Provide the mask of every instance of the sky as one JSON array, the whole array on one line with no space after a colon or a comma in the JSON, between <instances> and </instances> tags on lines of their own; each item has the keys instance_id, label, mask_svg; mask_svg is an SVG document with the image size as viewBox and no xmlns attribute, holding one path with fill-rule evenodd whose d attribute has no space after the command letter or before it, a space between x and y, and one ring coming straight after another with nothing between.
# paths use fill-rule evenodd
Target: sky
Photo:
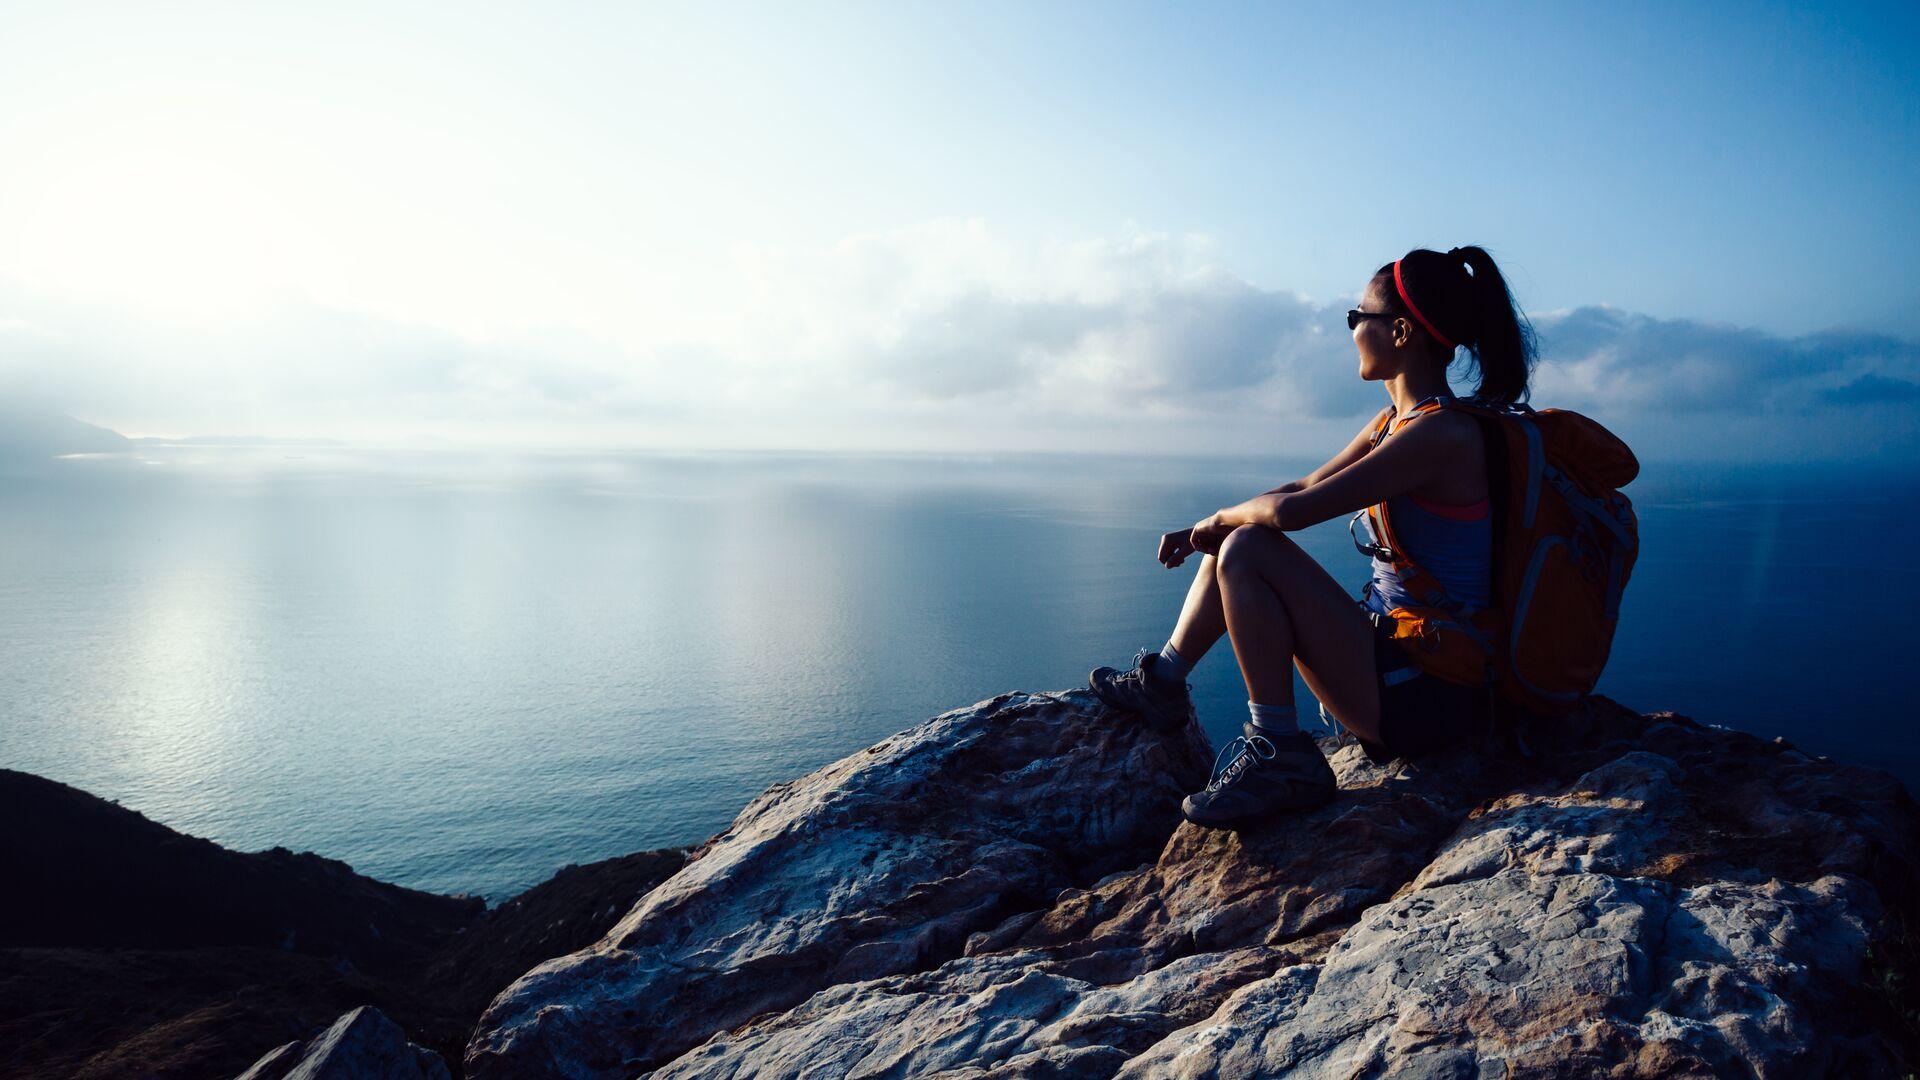
<instances>
[{"instance_id":1,"label":"sky","mask_svg":"<svg viewBox=\"0 0 1920 1080\"><path fill-rule=\"evenodd\" d=\"M0 397L138 434L339 438L365 444L1331 454L1386 400L1382 386L1362 382L1344 316L1375 269L1413 248L1487 247L1541 336L1532 403L1587 411L1650 457L1912 460L1920 433L1920 7L1731 5L655 4L20 4L0 6Z\"/></svg>"}]
</instances>

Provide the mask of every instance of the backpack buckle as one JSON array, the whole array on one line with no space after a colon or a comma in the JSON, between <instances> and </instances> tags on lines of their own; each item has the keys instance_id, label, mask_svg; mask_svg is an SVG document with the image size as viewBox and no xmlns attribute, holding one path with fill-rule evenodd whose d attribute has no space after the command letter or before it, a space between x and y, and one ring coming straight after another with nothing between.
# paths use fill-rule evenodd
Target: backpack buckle
<instances>
[{"instance_id":1,"label":"backpack buckle","mask_svg":"<svg viewBox=\"0 0 1920 1080\"><path fill-rule=\"evenodd\" d=\"M1390 563L1395 563L1399 561L1392 550L1372 540L1362 541L1355 531L1360 519L1366 516L1366 510L1363 509L1352 516L1349 521L1349 535L1357 550L1364 555ZM1371 538L1371 527L1369 531Z\"/></svg>"}]
</instances>

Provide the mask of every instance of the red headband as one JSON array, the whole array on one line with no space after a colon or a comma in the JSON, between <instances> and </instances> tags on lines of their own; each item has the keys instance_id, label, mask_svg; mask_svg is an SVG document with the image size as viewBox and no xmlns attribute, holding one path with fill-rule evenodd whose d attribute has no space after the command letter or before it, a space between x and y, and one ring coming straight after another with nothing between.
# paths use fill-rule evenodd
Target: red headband
<instances>
[{"instance_id":1,"label":"red headband","mask_svg":"<svg viewBox=\"0 0 1920 1080\"><path fill-rule=\"evenodd\" d=\"M1395 284L1400 298L1419 323L1444 347L1450 350L1455 348L1455 344L1438 331L1434 326L1419 310L1410 297L1402 279L1400 260L1396 260L1393 266Z\"/></svg>"}]
</instances>

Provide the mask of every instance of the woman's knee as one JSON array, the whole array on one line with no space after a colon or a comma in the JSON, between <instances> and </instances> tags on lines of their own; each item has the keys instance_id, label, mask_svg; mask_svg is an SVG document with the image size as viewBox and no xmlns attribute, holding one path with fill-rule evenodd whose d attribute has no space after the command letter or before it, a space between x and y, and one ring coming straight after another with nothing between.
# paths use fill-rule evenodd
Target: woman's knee
<instances>
[{"instance_id":1,"label":"woman's knee","mask_svg":"<svg viewBox=\"0 0 1920 1080\"><path fill-rule=\"evenodd\" d=\"M1257 525L1243 525L1234 529L1221 543L1216 560L1216 571L1223 574L1268 572L1278 568L1290 553L1288 549L1298 550L1293 541L1280 531Z\"/></svg>"}]
</instances>

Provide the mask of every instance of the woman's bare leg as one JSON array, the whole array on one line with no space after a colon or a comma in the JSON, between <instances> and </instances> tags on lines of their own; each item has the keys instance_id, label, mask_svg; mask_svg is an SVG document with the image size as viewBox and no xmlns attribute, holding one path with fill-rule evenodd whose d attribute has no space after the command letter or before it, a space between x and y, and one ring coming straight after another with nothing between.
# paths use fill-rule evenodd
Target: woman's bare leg
<instances>
[{"instance_id":1,"label":"woman's bare leg","mask_svg":"<svg viewBox=\"0 0 1920 1080\"><path fill-rule=\"evenodd\" d=\"M1190 665L1197 663L1228 629L1216 572L1217 559L1203 553L1175 628L1169 640L1182 659Z\"/></svg>"},{"instance_id":2,"label":"woman's bare leg","mask_svg":"<svg viewBox=\"0 0 1920 1080\"><path fill-rule=\"evenodd\" d=\"M1242 526L1223 541L1214 574L1232 644L1252 702L1286 706L1294 703L1291 667L1296 666L1312 692L1344 726L1366 740L1378 741L1379 703L1373 656L1372 629L1356 604L1320 565L1284 533L1261 526Z\"/></svg>"}]
</instances>

